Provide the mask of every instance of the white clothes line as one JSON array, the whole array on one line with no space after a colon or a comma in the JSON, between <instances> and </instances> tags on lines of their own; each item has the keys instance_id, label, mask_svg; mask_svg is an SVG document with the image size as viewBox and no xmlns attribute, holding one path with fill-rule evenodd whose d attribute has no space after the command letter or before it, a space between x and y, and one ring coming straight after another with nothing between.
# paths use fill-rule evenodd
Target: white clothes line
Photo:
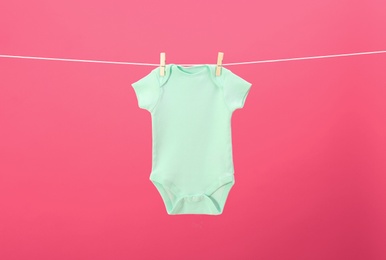
<instances>
[{"instance_id":1,"label":"white clothes line","mask_svg":"<svg viewBox=\"0 0 386 260\"><path fill-rule=\"evenodd\" d=\"M245 62L229 63L223 63L222 66L241 65L249 64L268 63L279 62L301 60L307 60L314 59L329 58L350 56L365 55L386 53L386 50L382 50L378 51L362 52L352 53L338 54L318 56L299 57L295 58L290 58L267 60L262 60ZM160 66L160 64L145 63L131 62L107 61L99 60L86 60L76 59L58 58L40 57L26 56L22 56L6 55L0 54L0 58L12 58L23 59L46 60L58 61L81 62L99 63L110 64L131 65L154 66ZM203 64L181 64L181 66L194 66L201 65Z\"/></svg>"}]
</instances>

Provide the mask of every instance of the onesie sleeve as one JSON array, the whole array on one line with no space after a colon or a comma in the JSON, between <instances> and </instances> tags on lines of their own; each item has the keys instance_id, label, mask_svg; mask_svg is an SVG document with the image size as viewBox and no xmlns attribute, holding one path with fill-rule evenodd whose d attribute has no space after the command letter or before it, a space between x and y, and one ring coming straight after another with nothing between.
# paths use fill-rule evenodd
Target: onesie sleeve
<instances>
[{"instance_id":1,"label":"onesie sleeve","mask_svg":"<svg viewBox=\"0 0 386 260\"><path fill-rule=\"evenodd\" d=\"M158 98L160 94L160 84L159 79L156 73L158 68L154 69L144 77L135 82L131 84L135 92L137 98L138 104L138 106L142 109L144 109L150 111L154 108L157 102Z\"/></svg>"},{"instance_id":2,"label":"onesie sleeve","mask_svg":"<svg viewBox=\"0 0 386 260\"><path fill-rule=\"evenodd\" d=\"M223 77L222 83L224 94L225 101L232 112L237 109L243 108L247 96L252 85L251 83L245 80L239 76L230 71L230 70L223 67L222 72Z\"/></svg>"}]
</instances>

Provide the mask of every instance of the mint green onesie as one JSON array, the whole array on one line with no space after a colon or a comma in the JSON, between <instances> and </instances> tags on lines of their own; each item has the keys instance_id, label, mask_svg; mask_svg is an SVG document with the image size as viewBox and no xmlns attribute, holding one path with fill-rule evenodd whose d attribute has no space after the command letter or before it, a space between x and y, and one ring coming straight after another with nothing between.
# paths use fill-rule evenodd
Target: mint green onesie
<instances>
[{"instance_id":1,"label":"mint green onesie","mask_svg":"<svg viewBox=\"0 0 386 260\"><path fill-rule=\"evenodd\" d=\"M220 76L215 75L216 65L205 64L188 67L172 64L168 64L165 69L165 76L160 76L159 67L155 68L148 74L136 82L132 83L137 99L139 108L147 110L151 113L152 125L152 169L149 178L158 191L169 215L184 214L199 214L218 215L222 213L229 193L235 182L233 161L232 154L231 117L234 110L242 108L252 84L223 67Z\"/></svg>"}]
</instances>

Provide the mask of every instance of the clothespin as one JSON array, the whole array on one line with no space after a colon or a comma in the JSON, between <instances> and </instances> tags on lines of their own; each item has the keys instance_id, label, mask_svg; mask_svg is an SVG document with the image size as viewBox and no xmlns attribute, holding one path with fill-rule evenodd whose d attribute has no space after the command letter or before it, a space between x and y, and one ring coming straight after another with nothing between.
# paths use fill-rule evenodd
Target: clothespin
<instances>
[{"instance_id":1,"label":"clothespin","mask_svg":"<svg viewBox=\"0 0 386 260\"><path fill-rule=\"evenodd\" d=\"M163 51L161 54L160 52L160 76L164 76L165 74L166 59L165 54Z\"/></svg>"},{"instance_id":2,"label":"clothespin","mask_svg":"<svg viewBox=\"0 0 386 260\"><path fill-rule=\"evenodd\" d=\"M216 70L216 76L220 76L221 73L222 63L223 58L224 54L223 52L218 52L218 56Z\"/></svg>"}]
</instances>

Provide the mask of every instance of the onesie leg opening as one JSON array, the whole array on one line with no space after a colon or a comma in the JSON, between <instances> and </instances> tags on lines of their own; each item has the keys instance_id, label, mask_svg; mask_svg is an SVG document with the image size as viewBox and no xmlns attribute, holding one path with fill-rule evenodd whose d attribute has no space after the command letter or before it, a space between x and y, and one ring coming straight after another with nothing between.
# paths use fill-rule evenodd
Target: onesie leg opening
<instances>
[{"instance_id":1,"label":"onesie leg opening","mask_svg":"<svg viewBox=\"0 0 386 260\"><path fill-rule=\"evenodd\" d=\"M233 176L230 178L226 178L222 180L220 180L217 184L212 186L208 191L207 195L208 197L216 208L218 212L218 214L222 214L223 211L225 206L226 201L231 190L235 182Z\"/></svg>"},{"instance_id":2,"label":"onesie leg opening","mask_svg":"<svg viewBox=\"0 0 386 260\"><path fill-rule=\"evenodd\" d=\"M158 191L162 199L166 209L167 213L170 214L173 210L175 204L178 199L177 195L173 193L171 189L167 188L167 186L162 184L161 182L153 180L150 181L154 184L154 185Z\"/></svg>"}]
</instances>

